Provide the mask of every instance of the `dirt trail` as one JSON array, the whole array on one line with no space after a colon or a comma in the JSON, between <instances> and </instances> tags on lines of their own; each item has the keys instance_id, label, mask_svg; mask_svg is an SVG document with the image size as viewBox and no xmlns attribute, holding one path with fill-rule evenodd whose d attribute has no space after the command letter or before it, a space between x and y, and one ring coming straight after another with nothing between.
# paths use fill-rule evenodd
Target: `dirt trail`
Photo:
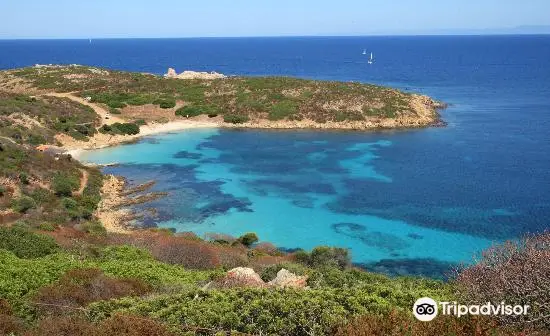
<instances>
[{"instance_id":1,"label":"dirt trail","mask_svg":"<svg viewBox=\"0 0 550 336\"><path fill-rule=\"evenodd\" d=\"M67 98L72 100L76 102L89 107L93 109L101 118L101 125L107 124L108 125L118 122L122 123L126 122L122 119L109 113L106 109L96 104L90 102L83 98L76 96L71 93L48 93L42 95L46 96L50 96L62 98ZM108 117L108 119L105 118Z\"/></svg>"},{"instance_id":2,"label":"dirt trail","mask_svg":"<svg viewBox=\"0 0 550 336\"><path fill-rule=\"evenodd\" d=\"M79 196L83 194L83 192L86 187L88 183L89 175L88 171L84 169L80 169L82 176L80 180L80 186L78 190L74 194Z\"/></svg>"}]
</instances>

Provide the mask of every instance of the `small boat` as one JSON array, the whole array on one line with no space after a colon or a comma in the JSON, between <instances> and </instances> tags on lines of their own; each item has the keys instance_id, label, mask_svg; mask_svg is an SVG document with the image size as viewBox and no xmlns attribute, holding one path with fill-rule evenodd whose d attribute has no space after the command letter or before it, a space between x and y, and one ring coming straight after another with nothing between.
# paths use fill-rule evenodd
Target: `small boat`
<instances>
[{"instance_id":1,"label":"small boat","mask_svg":"<svg viewBox=\"0 0 550 336\"><path fill-rule=\"evenodd\" d=\"M367 53L366 49L364 49L362 53L364 55L368 54Z\"/></svg>"},{"instance_id":2,"label":"small boat","mask_svg":"<svg viewBox=\"0 0 550 336\"><path fill-rule=\"evenodd\" d=\"M93 43L92 42L92 39L89 39L89 44Z\"/></svg>"},{"instance_id":3,"label":"small boat","mask_svg":"<svg viewBox=\"0 0 550 336\"><path fill-rule=\"evenodd\" d=\"M373 54L371 51L370 56L370 57L368 61L368 64L373 64L374 60Z\"/></svg>"}]
</instances>

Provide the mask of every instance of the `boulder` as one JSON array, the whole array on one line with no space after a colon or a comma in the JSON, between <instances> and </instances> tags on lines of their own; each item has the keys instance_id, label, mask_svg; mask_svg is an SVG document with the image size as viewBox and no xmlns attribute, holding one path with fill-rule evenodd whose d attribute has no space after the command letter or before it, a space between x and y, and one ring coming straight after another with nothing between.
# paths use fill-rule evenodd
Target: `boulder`
<instances>
[{"instance_id":1,"label":"boulder","mask_svg":"<svg viewBox=\"0 0 550 336\"><path fill-rule=\"evenodd\" d=\"M283 268L278 272L276 277L268 283L269 286L283 288L305 288L307 285L307 276L298 276L291 272Z\"/></svg>"},{"instance_id":2,"label":"boulder","mask_svg":"<svg viewBox=\"0 0 550 336\"><path fill-rule=\"evenodd\" d=\"M258 288L265 287L266 285L259 275L252 269L243 267L240 267L229 270L224 277L216 280L211 284L207 287L222 288L247 287L253 287Z\"/></svg>"},{"instance_id":3,"label":"boulder","mask_svg":"<svg viewBox=\"0 0 550 336\"><path fill-rule=\"evenodd\" d=\"M165 75L166 78L177 78L177 74L175 70L176 69L171 68L170 67Z\"/></svg>"}]
</instances>

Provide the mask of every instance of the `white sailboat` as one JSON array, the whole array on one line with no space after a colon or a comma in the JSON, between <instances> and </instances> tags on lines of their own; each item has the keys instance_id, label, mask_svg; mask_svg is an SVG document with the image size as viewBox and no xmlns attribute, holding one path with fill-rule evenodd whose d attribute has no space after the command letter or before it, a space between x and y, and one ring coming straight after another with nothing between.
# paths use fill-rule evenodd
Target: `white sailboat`
<instances>
[{"instance_id":1,"label":"white sailboat","mask_svg":"<svg viewBox=\"0 0 550 336\"><path fill-rule=\"evenodd\" d=\"M362 53L364 55L368 54L367 53L366 49L364 49Z\"/></svg>"},{"instance_id":2,"label":"white sailboat","mask_svg":"<svg viewBox=\"0 0 550 336\"><path fill-rule=\"evenodd\" d=\"M368 61L368 64L373 64L374 60L373 54L371 51L370 56L370 57Z\"/></svg>"}]
</instances>

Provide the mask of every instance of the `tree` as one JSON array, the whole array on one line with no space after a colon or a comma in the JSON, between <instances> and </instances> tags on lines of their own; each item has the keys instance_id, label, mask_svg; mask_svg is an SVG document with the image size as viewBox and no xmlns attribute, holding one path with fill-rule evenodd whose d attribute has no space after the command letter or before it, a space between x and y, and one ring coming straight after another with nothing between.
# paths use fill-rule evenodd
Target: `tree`
<instances>
[{"instance_id":1,"label":"tree","mask_svg":"<svg viewBox=\"0 0 550 336\"><path fill-rule=\"evenodd\" d=\"M253 244L259 241L259 239L256 233L246 233L237 239L240 243L247 247L249 247Z\"/></svg>"}]
</instances>

